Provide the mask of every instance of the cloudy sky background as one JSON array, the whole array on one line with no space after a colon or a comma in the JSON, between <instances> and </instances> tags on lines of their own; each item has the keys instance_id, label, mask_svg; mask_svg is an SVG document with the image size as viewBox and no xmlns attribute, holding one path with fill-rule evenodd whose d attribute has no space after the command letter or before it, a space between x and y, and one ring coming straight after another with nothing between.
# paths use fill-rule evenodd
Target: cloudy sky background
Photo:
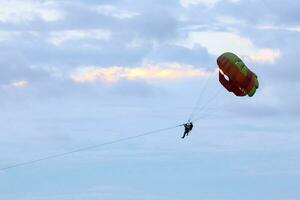
<instances>
[{"instance_id":1,"label":"cloudy sky background","mask_svg":"<svg viewBox=\"0 0 300 200\"><path fill-rule=\"evenodd\" d=\"M1 168L17 163L117 139L179 124L187 120L200 94L200 105L193 118L200 118L188 140L181 140L182 128L175 129L149 136L31 165L0 172L0 198L7 200L145 200L156 199L160 200L201 199L209 200L252 199L295 200L299 198L300 154L299 141L300 91L298 51L300 44L300 3L292 0L140 0L98 0L56 1L0 0L0 15L0 164ZM221 88L216 75L216 57L227 50L239 55L259 77L260 87L253 98L239 98Z\"/></svg>"}]
</instances>

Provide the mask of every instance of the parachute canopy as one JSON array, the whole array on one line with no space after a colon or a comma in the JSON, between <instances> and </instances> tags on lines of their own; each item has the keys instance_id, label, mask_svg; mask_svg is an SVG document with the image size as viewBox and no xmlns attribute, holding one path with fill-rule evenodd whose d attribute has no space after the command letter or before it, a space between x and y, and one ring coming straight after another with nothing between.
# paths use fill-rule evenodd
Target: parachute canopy
<instances>
[{"instance_id":1,"label":"parachute canopy","mask_svg":"<svg viewBox=\"0 0 300 200\"><path fill-rule=\"evenodd\" d=\"M225 53L218 57L217 62L217 63L219 67L219 80L222 85L230 92L232 92L237 96L244 96L249 95L247 96L251 97L255 94L256 90L259 86L259 81L258 83L257 75L249 69L247 67L241 59L236 55L232 53L228 52Z\"/></svg>"}]
</instances>

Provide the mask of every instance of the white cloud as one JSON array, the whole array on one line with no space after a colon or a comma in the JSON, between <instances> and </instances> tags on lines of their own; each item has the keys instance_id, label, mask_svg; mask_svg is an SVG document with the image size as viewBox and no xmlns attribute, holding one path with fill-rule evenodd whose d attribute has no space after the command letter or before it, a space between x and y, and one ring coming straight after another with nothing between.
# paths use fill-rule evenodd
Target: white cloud
<instances>
[{"instance_id":1,"label":"white cloud","mask_svg":"<svg viewBox=\"0 0 300 200\"><path fill-rule=\"evenodd\" d=\"M245 22L241 19L236 18L234 17L223 15L219 15L217 18L218 22L222 24L235 25L245 25Z\"/></svg>"},{"instance_id":2,"label":"white cloud","mask_svg":"<svg viewBox=\"0 0 300 200\"><path fill-rule=\"evenodd\" d=\"M5 41L10 40L20 35L20 32L16 31L0 31L0 41Z\"/></svg>"},{"instance_id":3,"label":"white cloud","mask_svg":"<svg viewBox=\"0 0 300 200\"><path fill-rule=\"evenodd\" d=\"M100 67L82 67L78 69L71 73L70 77L73 81L81 83L106 82L114 82L118 81L122 79L131 80L173 80L183 78L201 77L210 76L215 74L215 72L208 72L203 69L199 68L194 68L190 65L183 65L175 63L170 64L160 65L150 65L150 64L140 67L124 67L118 66L104 67L106 68Z\"/></svg>"},{"instance_id":4,"label":"white cloud","mask_svg":"<svg viewBox=\"0 0 300 200\"><path fill-rule=\"evenodd\" d=\"M23 80L21 81L15 81L10 84L12 87L21 88L26 87L28 84L28 82Z\"/></svg>"},{"instance_id":5,"label":"white cloud","mask_svg":"<svg viewBox=\"0 0 300 200\"><path fill-rule=\"evenodd\" d=\"M55 7L57 7L57 6L55 2L50 1L38 2L40 1L26 0L22 1L14 0L0 0L0 21L3 22L7 22L18 23L26 21L31 21L37 18L39 18L45 21L55 21L59 20L63 18L63 13Z\"/></svg>"},{"instance_id":6,"label":"white cloud","mask_svg":"<svg viewBox=\"0 0 300 200\"><path fill-rule=\"evenodd\" d=\"M32 65L28 67L30 68L30 69L34 71L41 71L45 72L50 76L54 78L64 79L65 75L64 69L63 71L60 67L51 65Z\"/></svg>"},{"instance_id":7,"label":"white cloud","mask_svg":"<svg viewBox=\"0 0 300 200\"><path fill-rule=\"evenodd\" d=\"M11 88L24 88L28 86L28 82L25 80L20 80L16 81L13 81L8 84L2 85L1 86L1 87L6 89Z\"/></svg>"},{"instance_id":8,"label":"white cloud","mask_svg":"<svg viewBox=\"0 0 300 200\"><path fill-rule=\"evenodd\" d=\"M184 7L186 7L198 5L204 5L210 7L215 5L215 3L216 3L220 0L180 0L181 5Z\"/></svg>"},{"instance_id":9,"label":"white cloud","mask_svg":"<svg viewBox=\"0 0 300 200\"><path fill-rule=\"evenodd\" d=\"M97 40L106 41L110 39L112 34L109 30L95 29L87 29L85 30L74 30L52 31L48 32L26 31L0 31L0 41L14 40L15 38L20 37L20 38L24 37L24 35L28 36L29 35L35 38L41 39L51 43L57 46L61 45L66 42L71 41L81 40L88 39L92 39Z\"/></svg>"},{"instance_id":10,"label":"white cloud","mask_svg":"<svg viewBox=\"0 0 300 200\"><path fill-rule=\"evenodd\" d=\"M300 26L290 26L292 27L283 26L267 25L260 25L256 26L257 29L266 30L281 30L295 32L300 32Z\"/></svg>"},{"instance_id":11,"label":"white cloud","mask_svg":"<svg viewBox=\"0 0 300 200\"><path fill-rule=\"evenodd\" d=\"M180 0L181 5L184 7L194 6L203 5L207 7L212 7L217 3L223 0ZM233 3L241 1L239 0L226 0Z\"/></svg>"},{"instance_id":12,"label":"white cloud","mask_svg":"<svg viewBox=\"0 0 300 200\"><path fill-rule=\"evenodd\" d=\"M240 36L237 32L228 32L206 31L201 32L189 32L187 39L183 42L178 43L184 46L190 48L194 47L196 45L200 45L207 48L209 53L215 55L219 55L225 52L234 52L244 57L257 62L272 63L276 61L280 56L280 52L278 49L262 48L256 47L250 39L245 37Z\"/></svg>"},{"instance_id":13,"label":"white cloud","mask_svg":"<svg viewBox=\"0 0 300 200\"><path fill-rule=\"evenodd\" d=\"M109 40L111 37L111 32L107 30L98 29L94 30L73 30L50 32L48 41L58 46L65 42L70 41L86 39L105 40Z\"/></svg>"},{"instance_id":14,"label":"white cloud","mask_svg":"<svg viewBox=\"0 0 300 200\"><path fill-rule=\"evenodd\" d=\"M121 19L127 18L131 18L136 16L140 14L139 13L123 9L120 9L114 6L110 5L100 5L95 8L95 9L100 13L104 15L110 16Z\"/></svg>"}]
</instances>

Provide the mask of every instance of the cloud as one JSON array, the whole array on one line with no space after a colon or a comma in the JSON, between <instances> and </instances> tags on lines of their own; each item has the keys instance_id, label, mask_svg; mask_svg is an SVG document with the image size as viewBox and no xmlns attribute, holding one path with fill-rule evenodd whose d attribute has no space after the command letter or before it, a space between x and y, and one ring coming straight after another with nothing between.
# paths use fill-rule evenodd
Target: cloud
<instances>
[{"instance_id":1,"label":"cloud","mask_svg":"<svg viewBox=\"0 0 300 200\"><path fill-rule=\"evenodd\" d=\"M99 29L97 30L72 30L62 31L50 32L50 35L48 40L52 43L58 46L65 42L69 41L84 40L89 39L102 40L106 41L110 39L111 37L111 32L107 30L103 30Z\"/></svg>"},{"instance_id":2,"label":"cloud","mask_svg":"<svg viewBox=\"0 0 300 200\"><path fill-rule=\"evenodd\" d=\"M38 1L26 0L22 1L12 0L11 1L1 0L0 2L1 6L0 11L0 22L9 23L19 23L27 21L32 21L36 19L41 19L48 22L55 21L59 20L63 18L63 13L59 10L55 7L57 7L56 3L49 1L40 2Z\"/></svg>"},{"instance_id":3,"label":"cloud","mask_svg":"<svg viewBox=\"0 0 300 200\"><path fill-rule=\"evenodd\" d=\"M26 87L28 84L28 82L23 80L21 81L15 81L10 84L12 87L21 88Z\"/></svg>"},{"instance_id":4,"label":"cloud","mask_svg":"<svg viewBox=\"0 0 300 200\"><path fill-rule=\"evenodd\" d=\"M0 31L0 41L2 42L14 39L15 38L20 36L21 34L21 32L17 31Z\"/></svg>"},{"instance_id":5,"label":"cloud","mask_svg":"<svg viewBox=\"0 0 300 200\"><path fill-rule=\"evenodd\" d=\"M212 7L217 3L223 0L180 0L181 5L184 7L194 6L203 5L208 7ZM228 0L228 2L238 2L241 0Z\"/></svg>"},{"instance_id":6,"label":"cloud","mask_svg":"<svg viewBox=\"0 0 300 200\"><path fill-rule=\"evenodd\" d=\"M256 27L257 29L266 30L281 30L293 32L300 32L300 26L286 26L270 25L257 25Z\"/></svg>"},{"instance_id":7,"label":"cloud","mask_svg":"<svg viewBox=\"0 0 300 200\"><path fill-rule=\"evenodd\" d=\"M83 30L74 29L70 30L50 31L49 32L33 31L0 31L0 41L10 41L19 39L21 40L25 38L30 42L34 40L39 40L42 42L49 42L57 46L59 46L67 42L72 42L77 41L79 40L87 42L85 43L90 43L89 39L90 40L107 41L111 39L112 35L111 31L103 29L85 29Z\"/></svg>"},{"instance_id":8,"label":"cloud","mask_svg":"<svg viewBox=\"0 0 300 200\"><path fill-rule=\"evenodd\" d=\"M227 51L234 52L238 53L238 54L247 58L253 61L267 63L273 63L279 58L280 54L280 50L276 49L266 48L262 48L256 47L250 39L245 37L241 36L235 32L209 31L204 31L200 32L190 32L185 42L178 43L186 47L193 48L196 44L206 47L209 53L215 55L219 55Z\"/></svg>"},{"instance_id":9,"label":"cloud","mask_svg":"<svg viewBox=\"0 0 300 200\"><path fill-rule=\"evenodd\" d=\"M80 83L106 82L115 82L123 79L126 80L154 80L152 79L161 80L171 80L184 78L201 77L210 76L214 74L214 72L209 72L199 68L198 69L194 68L190 65L185 65L174 63L173 64L159 65L148 65L141 67L127 67L113 66L104 68L100 67L87 67L79 68L72 73L71 72L70 78L74 81Z\"/></svg>"},{"instance_id":10,"label":"cloud","mask_svg":"<svg viewBox=\"0 0 300 200\"><path fill-rule=\"evenodd\" d=\"M249 55L250 59L254 61L269 63L274 63L280 56L280 51L277 49L261 49L256 52L252 54Z\"/></svg>"},{"instance_id":11,"label":"cloud","mask_svg":"<svg viewBox=\"0 0 300 200\"><path fill-rule=\"evenodd\" d=\"M24 88L28 86L28 82L25 80L20 80L18 81L13 81L8 84L2 85L2 88L8 89L9 88Z\"/></svg>"},{"instance_id":12,"label":"cloud","mask_svg":"<svg viewBox=\"0 0 300 200\"><path fill-rule=\"evenodd\" d=\"M246 21L250 24L254 25L267 23L268 24L272 23L273 24L288 25L292 26L299 25L299 8L300 4L298 1L288 0L284 3L280 0L266 0L262 1L256 0L243 0L238 3L232 4L221 4L221 3L214 7L216 12L238 18L244 21Z\"/></svg>"},{"instance_id":13,"label":"cloud","mask_svg":"<svg viewBox=\"0 0 300 200\"><path fill-rule=\"evenodd\" d=\"M186 7L198 5L203 5L208 6L210 7L216 5L214 4L218 2L218 0L180 0L181 5L184 7Z\"/></svg>"},{"instance_id":14,"label":"cloud","mask_svg":"<svg viewBox=\"0 0 300 200\"><path fill-rule=\"evenodd\" d=\"M131 11L124 9L120 9L112 5L100 5L95 7L96 11L100 13L101 14L114 17L119 19L123 19L135 17L135 16L139 15L139 13Z\"/></svg>"}]
</instances>

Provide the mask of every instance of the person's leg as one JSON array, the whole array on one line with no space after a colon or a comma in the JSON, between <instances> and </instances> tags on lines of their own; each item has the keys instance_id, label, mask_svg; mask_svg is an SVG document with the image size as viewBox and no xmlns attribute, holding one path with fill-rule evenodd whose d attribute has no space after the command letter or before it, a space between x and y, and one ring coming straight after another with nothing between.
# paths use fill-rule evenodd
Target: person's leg
<instances>
[{"instance_id":1,"label":"person's leg","mask_svg":"<svg viewBox=\"0 0 300 200\"><path fill-rule=\"evenodd\" d=\"M182 138L186 138L185 137L187 133L186 131L185 131L182 137Z\"/></svg>"}]
</instances>

